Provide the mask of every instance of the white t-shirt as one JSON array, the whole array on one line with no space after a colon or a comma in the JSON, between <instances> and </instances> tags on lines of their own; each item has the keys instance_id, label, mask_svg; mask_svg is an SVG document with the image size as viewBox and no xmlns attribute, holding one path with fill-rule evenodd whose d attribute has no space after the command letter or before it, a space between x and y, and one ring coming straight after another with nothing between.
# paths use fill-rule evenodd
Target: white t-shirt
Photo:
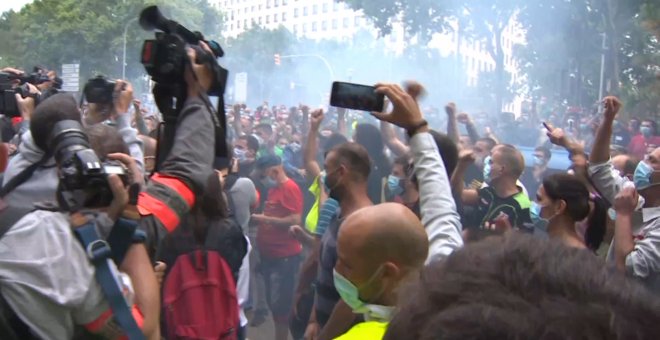
<instances>
[{"instance_id":1,"label":"white t-shirt","mask_svg":"<svg viewBox=\"0 0 660 340\"><path fill-rule=\"evenodd\" d=\"M75 325L84 325L93 322L109 309L101 288L94 277L95 269L88 259L81 245L71 229L68 216L59 212L41 211L34 211L17 222L0 240L0 287L2 294L16 314L42 339L69 339L73 337Z\"/></svg>"}]
</instances>

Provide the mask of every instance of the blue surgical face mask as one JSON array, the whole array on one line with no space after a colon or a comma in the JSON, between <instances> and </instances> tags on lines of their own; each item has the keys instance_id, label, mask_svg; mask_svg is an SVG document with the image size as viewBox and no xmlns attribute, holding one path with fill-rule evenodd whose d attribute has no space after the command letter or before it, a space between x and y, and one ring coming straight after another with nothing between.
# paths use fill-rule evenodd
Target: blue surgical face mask
<instances>
[{"instance_id":1,"label":"blue surgical face mask","mask_svg":"<svg viewBox=\"0 0 660 340\"><path fill-rule=\"evenodd\" d=\"M484 161L483 174L484 182L489 183L490 183L492 179L491 176L491 157L489 156L487 157L486 157Z\"/></svg>"},{"instance_id":2,"label":"blue surgical face mask","mask_svg":"<svg viewBox=\"0 0 660 340\"><path fill-rule=\"evenodd\" d=\"M531 201L530 211L530 215L531 219L534 224L541 222L547 222L548 221L540 217L541 210L541 206L535 201L533 201L532 203Z\"/></svg>"},{"instance_id":3,"label":"blue surgical face mask","mask_svg":"<svg viewBox=\"0 0 660 340\"><path fill-rule=\"evenodd\" d=\"M534 157L534 165L538 166L542 166L546 164L545 159L541 157L535 156Z\"/></svg>"},{"instance_id":4,"label":"blue surgical face mask","mask_svg":"<svg viewBox=\"0 0 660 340\"><path fill-rule=\"evenodd\" d=\"M365 314L365 318L369 320L390 321L393 313L394 307L371 304L362 301L359 296L359 288L338 272L333 269L334 284L337 291L344 302L351 308L354 313L361 314ZM380 273L382 267L380 267L368 281L365 285L366 286L373 282Z\"/></svg>"},{"instance_id":5,"label":"blue surgical face mask","mask_svg":"<svg viewBox=\"0 0 660 340\"><path fill-rule=\"evenodd\" d=\"M640 131L643 136L648 138L652 136L652 128L648 126L642 126L641 128L640 126Z\"/></svg>"},{"instance_id":6,"label":"blue surgical face mask","mask_svg":"<svg viewBox=\"0 0 660 340\"><path fill-rule=\"evenodd\" d=\"M273 179L269 177L265 177L265 178L261 180L262 184L268 189L274 188L278 185L276 181Z\"/></svg>"},{"instance_id":7,"label":"blue surgical face mask","mask_svg":"<svg viewBox=\"0 0 660 340\"><path fill-rule=\"evenodd\" d=\"M387 188L390 195L391 196L398 196L402 194L404 190L404 189L401 185L401 180L400 178L393 175L389 175L388 177Z\"/></svg>"},{"instance_id":8,"label":"blue surgical face mask","mask_svg":"<svg viewBox=\"0 0 660 340\"><path fill-rule=\"evenodd\" d=\"M651 176L655 171L646 161L641 161L636 168L633 177L633 181L636 189L641 190L649 187L654 184L651 183Z\"/></svg>"},{"instance_id":9,"label":"blue surgical face mask","mask_svg":"<svg viewBox=\"0 0 660 340\"><path fill-rule=\"evenodd\" d=\"M613 208L609 208L608 211L608 215L611 220L614 221L616 220L616 212Z\"/></svg>"},{"instance_id":10,"label":"blue surgical face mask","mask_svg":"<svg viewBox=\"0 0 660 340\"><path fill-rule=\"evenodd\" d=\"M235 148L234 151L234 157L240 162L245 161L246 159L247 154L245 150Z\"/></svg>"}]
</instances>

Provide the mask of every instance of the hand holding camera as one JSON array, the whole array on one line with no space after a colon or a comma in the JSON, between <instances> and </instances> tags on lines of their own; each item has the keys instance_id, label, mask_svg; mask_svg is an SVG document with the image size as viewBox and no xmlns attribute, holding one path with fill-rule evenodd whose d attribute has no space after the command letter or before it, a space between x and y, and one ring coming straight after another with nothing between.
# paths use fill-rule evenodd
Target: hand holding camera
<instances>
[{"instance_id":1,"label":"hand holding camera","mask_svg":"<svg viewBox=\"0 0 660 340\"><path fill-rule=\"evenodd\" d=\"M128 111L133 101L133 88L129 82L122 80L111 80L100 75L89 80L83 90L83 94L89 105L85 120L87 124L93 125L125 113Z\"/></svg>"}]
</instances>

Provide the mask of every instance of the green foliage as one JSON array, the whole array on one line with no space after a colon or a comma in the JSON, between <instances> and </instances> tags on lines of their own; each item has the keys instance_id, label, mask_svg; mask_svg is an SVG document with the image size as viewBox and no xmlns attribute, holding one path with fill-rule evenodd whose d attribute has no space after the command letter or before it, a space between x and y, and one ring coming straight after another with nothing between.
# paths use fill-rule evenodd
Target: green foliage
<instances>
[{"instance_id":1,"label":"green foliage","mask_svg":"<svg viewBox=\"0 0 660 340\"><path fill-rule=\"evenodd\" d=\"M122 68L123 36L124 28L127 27L127 78L134 80L145 73L139 61L142 41L153 37L153 33L142 30L136 22L141 10L148 5L156 4L169 17L182 23L192 30L198 30L207 34L207 38L217 38L221 29L222 15L205 0L137 0L115 1L83 0L37 0L23 8L20 12L7 12L0 19L0 62L0 66L17 66L28 70L37 64L58 70L63 63L81 62L81 80L97 74L103 74L113 77L120 77Z\"/></svg>"},{"instance_id":2,"label":"green foliage","mask_svg":"<svg viewBox=\"0 0 660 340\"><path fill-rule=\"evenodd\" d=\"M597 101L600 76L601 42L602 33L607 33L607 43L605 71L605 86L611 94L621 95L627 104L626 109L633 114L648 115L659 111L660 65L660 3L656 0L544 0L536 1L514 0L460 0L444 1L418 0L401 1L397 0L372 1L362 0L342 0L353 8L362 10L382 33L390 33L394 21L402 22L409 33L418 34L423 38L447 29L447 22L457 23L461 39L476 40L485 43L486 49L496 62L496 71L483 86L494 86L500 91L499 98L505 96L506 73L502 71L502 54L498 44L501 30L511 16L516 15L526 33L527 44L516 47L516 57L527 79L527 93L535 98L546 97L552 101L561 102L565 101L572 105L588 106Z\"/></svg>"}]
</instances>

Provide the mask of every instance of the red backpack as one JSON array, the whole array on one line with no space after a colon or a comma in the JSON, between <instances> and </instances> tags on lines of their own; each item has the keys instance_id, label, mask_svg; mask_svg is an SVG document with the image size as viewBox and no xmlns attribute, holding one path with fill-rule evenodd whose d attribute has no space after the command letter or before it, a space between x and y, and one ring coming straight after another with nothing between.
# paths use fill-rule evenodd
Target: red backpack
<instances>
[{"instance_id":1,"label":"red backpack","mask_svg":"<svg viewBox=\"0 0 660 340\"><path fill-rule=\"evenodd\" d=\"M239 310L235 283L230 267L220 254L215 251L197 250L191 253L179 256L165 280L163 294L163 315L166 320L166 339L201 339L206 340L229 339L237 339L237 333L239 326Z\"/></svg>"}]
</instances>

